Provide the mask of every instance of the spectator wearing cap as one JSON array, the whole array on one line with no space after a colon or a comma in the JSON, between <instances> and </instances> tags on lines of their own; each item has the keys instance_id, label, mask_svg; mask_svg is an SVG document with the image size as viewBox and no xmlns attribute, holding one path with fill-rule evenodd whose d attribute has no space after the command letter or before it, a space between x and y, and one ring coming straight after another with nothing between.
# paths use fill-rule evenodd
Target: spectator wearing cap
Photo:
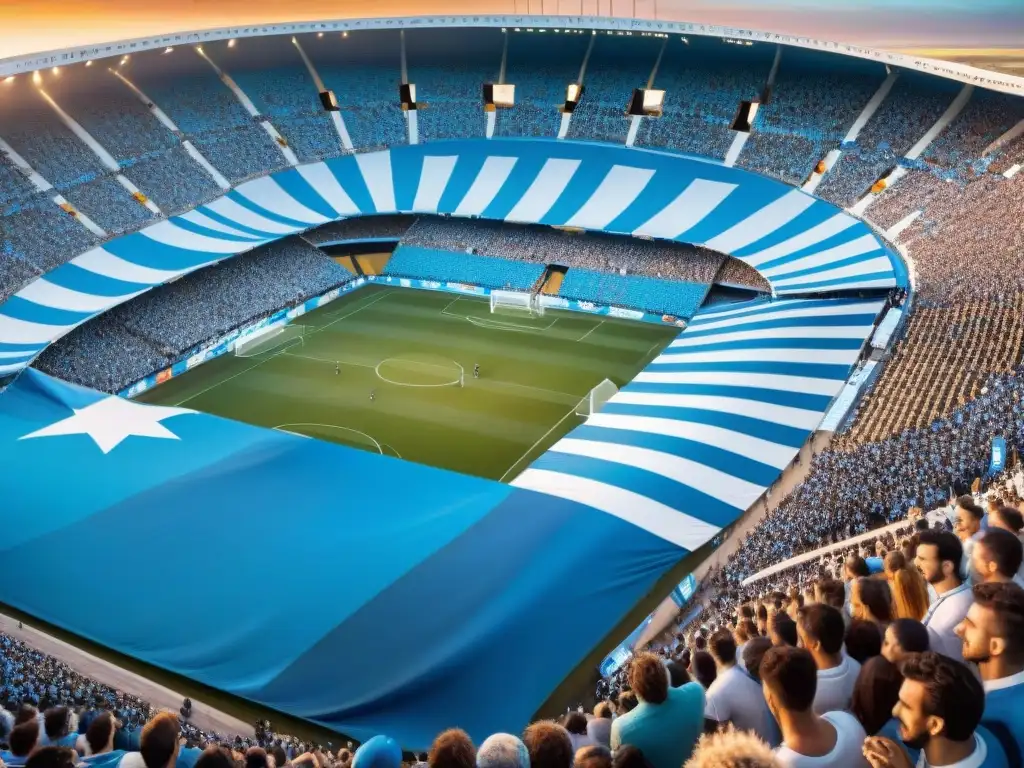
<instances>
[{"instance_id":1,"label":"spectator wearing cap","mask_svg":"<svg viewBox=\"0 0 1024 768\"><path fill-rule=\"evenodd\" d=\"M976 768L1003 768L1008 766L1006 754L998 740L980 724L984 707L984 693L981 683L963 663L932 651L908 656L901 668L904 679L900 689L898 701L893 711L899 722L899 736L907 747L923 751L918 765L924 768L943 766L972 766ZM901 747L890 739L874 736L864 741L864 755L873 766L893 766L906 765L898 756Z\"/></svg>"},{"instance_id":2,"label":"spectator wearing cap","mask_svg":"<svg viewBox=\"0 0 1024 768\"><path fill-rule=\"evenodd\" d=\"M848 709L861 665L843 653L844 630L841 614L830 606L816 604L801 610L797 629L801 644L810 654L814 660L817 671L813 711L819 714Z\"/></svg>"},{"instance_id":3,"label":"spectator wearing cap","mask_svg":"<svg viewBox=\"0 0 1024 768\"><path fill-rule=\"evenodd\" d=\"M601 701L594 707L593 716L587 723L587 732L594 743L610 747L612 718L613 712L611 704L607 701Z\"/></svg>"},{"instance_id":4,"label":"spectator wearing cap","mask_svg":"<svg viewBox=\"0 0 1024 768\"><path fill-rule=\"evenodd\" d=\"M629 672L629 683L640 702L635 709L613 721L611 733L611 746L614 751L626 743L637 746L654 768L679 768L690 755L703 728L705 701L704 689L697 683L689 683L678 688L670 688L668 674L660 660L652 654L642 652L633 659Z\"/></svg>"},{"instance_id":5,"label":"spectator wearing cap","mask_svg":"<svg viewBox=\"0 0 1024 768\"><path fill-rule=\"evenodd\" d=\"M893 711L898 702L903 678L897 666L880 656L876 656L864 664L858 677L851 703L850 711L860 722L868 736L882 736L890 739L903 748L912 764L916 764L919 757L919 750L906 748L899 736L899 722L893 715Z\"/></svg>"},{"instance_id":6,"label":"spectator wearing cap","mask_svg":"<svg viewBox=\"0 0 1024 768\"><path fill-rule=\"evenodd\" d=\"M570 736L564 727L552 721L541 721L531 724L525 731L522 740L527 748L529 755L531 768L572 768L574 761L574 753Z\"/></svg>"},{"instance_id":7,"label":"spectator wearing cap","mask_svg":"<svg viewBox=\"0 0 1024 768\"><path fill-rule=\"evenodd\" d=\"M501 733L491 735L481 744L476 757L476 768L530 768L530 759L528 751L522 740L512 734Z\"/></svg>"},{"instance_id":8,"label":"spectator wearing cap","mask_svg":"<svg viewBox=\"0 0 1024 768\"><path fill-rule=\"evenodd\" d=\"M742 668L736 663L736 645L729 630L722 629L712 635L709 642L710 652L717 666L717 677L706 691L705 717L711 729L716 729L731 723L741 730L751 731L772 746L777 746L780 741L777 727L766 704L759 684Z\"/></svg>"},{"instance_id":9,"label":"spectator wearing cap","mask_svg":"<svg viewBox=\"0 0 1024 768\"><path fill-rule=\"evenodd\" d=\"M985 694L984 711L982 722L1002 743L1012 766L1024 765L1024 590L1011 582L994 582L977 585L973 588L974 602L965 618L957 628L957 635L963 639L963 655L966 660L977 664Z\"/></svg>"},{"instance_id":10,"label":"spectator wearing cap","mask_svg":"<svg viewBox=\"0 0 1024 768\"><path fill-rule=\"evenodd\" d=\"M806 649L787 647L774 647L765 654L760 670L765 698L781 730L782 744L776 750L776 756L781 765L793 768L808 768L815 766L834 768L862 768L861 748L865 737L865 732L859 721L849 712L829 712L823 715L816 714L812 706L816 698L817 670L814 659Z\"/></svg>"},{"instance_id":11,"label":"spectator wearing cap","mask_svg":"<svg viewBox=\"0 0 1024 768\"><path fill-rule=\"evenodd\" d=\"M936 593L936 597L922 621L930 633L930 649L958 660L962 660L962 644L953 631L966 615L973 600L969 585L960 576L963 553L961 542L950 532L930 530L921 532L915 564Z\"/></svg>"},{"instance_id":12,"label":"spectator wearing cap","mask_svg":"<svg viewBox=\"0 0 1024 768\"><path fill-rule=\"evenodd\" d=\"M894 664L899 665L908 654L924 652L929 650L930 637L927 629L921 622L908 619L897 619L886 628L881 651L882 656Z\"/></svg>"},{"instance_id":13,"label":"spectator wearing cap","mask_svg":"<svg viewBox=\"0 0 1024 768\"><path fill-rule=\"evenodd\" d=\"M401 768L402 762L402 750L394 739L381 735L377 735L363 743L355 752L352 762L352 768Z\"/></svg>"},{"instance_id":14,"label":"spectator wearing cap","mask_svg":"<svg viewBox=\"0 0 1024 768\"><path fill-rule=\"evenodd\" d=\"M476 758L476 750L472 741L466 732L460 729L449 729L441 733L435 738L428 755L427 763L432 768L475 768Z\"/></svg>"}]
</instances>

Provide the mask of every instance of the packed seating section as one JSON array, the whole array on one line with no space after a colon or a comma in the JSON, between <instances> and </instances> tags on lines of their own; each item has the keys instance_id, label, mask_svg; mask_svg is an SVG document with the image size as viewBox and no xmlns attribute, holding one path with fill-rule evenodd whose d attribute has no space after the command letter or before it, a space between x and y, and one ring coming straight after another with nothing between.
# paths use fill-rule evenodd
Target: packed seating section
<instances>
[{"instance_id":1,"label":"packed seating section","mask_svg":"<svg viewBox=\"0 0 1024 768\"><path fill-rule=\"evenodd\" d=\"M532 264L494 257L486 257L465 253L440 250L411 245L403 245L398 248L385 267L384 274L393 276L443 282L452 281L474 284L490 288L523 291L529 291L544 273L545 265L536 263Z\"/></svg>"}]
</instances>

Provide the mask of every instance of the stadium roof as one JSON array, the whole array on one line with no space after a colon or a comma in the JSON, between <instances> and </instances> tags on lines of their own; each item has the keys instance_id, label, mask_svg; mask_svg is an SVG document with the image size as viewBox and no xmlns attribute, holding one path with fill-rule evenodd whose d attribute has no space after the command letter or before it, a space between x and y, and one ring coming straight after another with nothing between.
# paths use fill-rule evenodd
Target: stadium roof
<instances>
[{"instance_id":1,"label":"stadium roof","mask_svg":"<svg viewBox=\"0 0 1024 768\"><path fill-rule=\"evenodd\" d=\"M157 35L121 41L76 47L0 59L0 77L42 69L180 45L199 44L221 40L312 33L388 29L468 28L481 27L504 28L526 27L542 30L580 29L609 31L625 34L655 33L704 36L792 46L880 62L885 65L915 70L1001 92L1024 95L1024 78L945 61L806 37L727 26L676 21L588 16L528 15L482 15L421 16L330 20L229 27Z\"/></svg>"}]
</instances>

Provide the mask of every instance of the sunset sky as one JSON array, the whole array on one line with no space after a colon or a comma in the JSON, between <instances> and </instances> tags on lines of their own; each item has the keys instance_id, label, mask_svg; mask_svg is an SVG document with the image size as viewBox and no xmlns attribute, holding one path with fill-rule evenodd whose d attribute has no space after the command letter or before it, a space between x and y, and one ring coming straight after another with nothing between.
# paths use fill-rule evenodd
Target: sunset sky
<instances>
[{"instance_id":1,"label":"sunset sky","mask_svg":"<svg viewBox=\"0 0 1024 768\"><path fill-rule=\"evenodd\" d=\"M111 41L163 32L281 21L441 13L535 13L592 14L627 16L634 14L634 0L287 0L157 0L76 0L70 3L55 3L50 0L0 0L0 58L88 43ZM940 49L971 52L995 49L1024 49L1024 0L759 0L635 0L636 16L691 21L737 25L897 50L936 51Z\"/></svg>"}]
</instances>

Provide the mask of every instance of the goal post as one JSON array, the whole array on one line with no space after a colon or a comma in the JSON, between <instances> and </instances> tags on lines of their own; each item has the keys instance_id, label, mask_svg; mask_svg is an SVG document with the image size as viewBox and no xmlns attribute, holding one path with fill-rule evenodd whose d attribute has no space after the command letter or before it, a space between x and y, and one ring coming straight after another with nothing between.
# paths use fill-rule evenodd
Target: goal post
<instances>
[{"instance_id":1,"label":"goal post","mask_svg":"<svg viewBox=\"0 0 1024 768\"><path fill-rule=\"evenodd\" d=\"M617 386L609 379L605 379L593 388L590 391L578 404L576 408L576 414L585 418L599 412L610 399L619 391Z\"/></svg>"},{"instance_id":2,"label":"goal post","mask_svg":"<svg viewBox=\"0 0 1024 768\"><path fill-rule=\"evenodd\" d=\"M490 294L490 310L492 314L507 310L524 313L534 316L544 316L544 308L541 303L539 295L529 292L498 290L492 290Z\"/></svg>"},{"instance_id":3,"label":"goal post","mask_svg":"<svg viewBox=\"0 0 1024 768\"><path fill-rule=\"evenodd\" d=\"M288 345L299 344L303 343L306 327L302 325L293 325L289 324L272 327L258 331L236 342L234 346L234 353L236 357L253 357Z\"/></svg>"}]
</instances>

